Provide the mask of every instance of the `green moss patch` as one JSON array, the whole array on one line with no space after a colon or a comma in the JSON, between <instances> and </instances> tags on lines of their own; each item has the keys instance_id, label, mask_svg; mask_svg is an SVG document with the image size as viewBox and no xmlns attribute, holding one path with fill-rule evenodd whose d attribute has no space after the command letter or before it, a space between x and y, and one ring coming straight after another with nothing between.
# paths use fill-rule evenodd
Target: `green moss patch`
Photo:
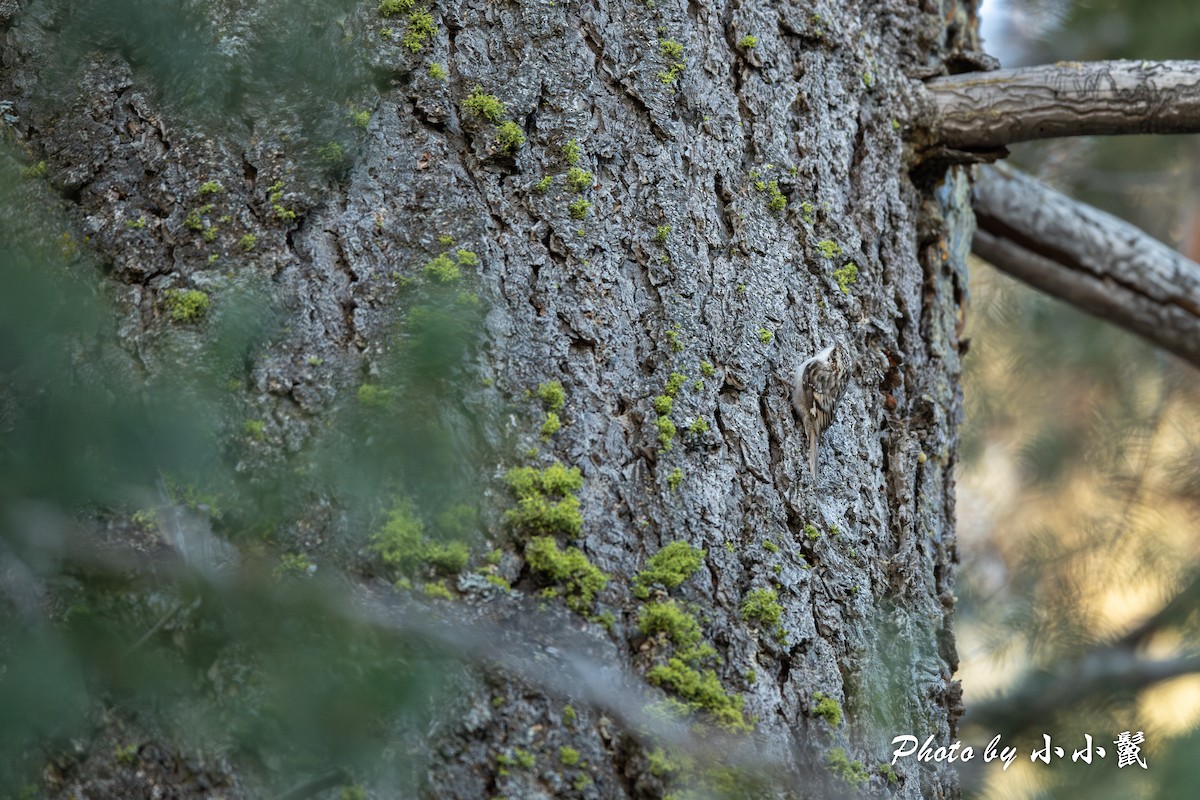
<instances>
[{"instance_id":1,"label":"green moss patch","mask_svg":"<svg viewBox=\"0 0 1200 800\"><path fill-rule=\"evenodd\" d=\"M581 197L568 204L568 213L572 219L581 220L585 218L592 205L589 201Z\"/></svg>"},{"instance_id":2,"label":"green moss patch","mask_svg":"<svg viewBox=\"0 0 1200 800\"><path fill-rule=\"evenodd\" d=\"M812 712L813 715L824 719L833 727L840 725L842 718L842 710L839 704L831 697L821 692L814 692Z\"/></svg>"},{"instance_id":3,"label":"green moss patch","mask_svg":"<svg viewBox=\"0 0 1200 800\"><path fill-rule=\"evenodd\" d=\"M676 491L683 482L684 476L682 469L679 467L675 467L668 475L667 480L669 489L672 491Z\"/></svg>"},{"instance_id":4,"label":"green moss patch","mask_svg":"<svg viewBox=\"0 0 1200 800\"><path fill-rule=\"evenodd\" d=\"M656 420L656 425L658 429L658 439L661 447L665 450L670 450L672 446L672 442L677 432L677 428L673 421L663 415Z\"/></svg>"},{"instance_id":5,"label":"green moss patch","mask_svg":"<svg viewBox=\"0 0 1200 800\"><path fill-rule=\"evenodd\" d=\"M851 286L857 282L859 271L857 265L852 262L848 262L847 264L833 271L832 275L843 294L849 294Z\"/></svg>"},{"instance_id":6,"label":"green moss patch","mask_svg":"<svg viewBox=\"0 0 1200 800\"><path fill-rule=\"evenodd\" d=\"M409 12L413 7L415 0L381 0L378 9L379 13L385 17L389 17Z\"/></svg>"},{"instance_id":7,"label":"green moss patch","mask_svg":"<svg viewBox=\"0 0 1200 800\"><path fill-rule=\"evenodd\" d=\"M670 85L675 83L686 67L683 44L673 40L660 40L660 53L667 63L667 68L658 74L659 81L665 85Z\"/></svg>"},{"instance_id":8,"label":"green moss patch","mask_svg":"<svg viewBox=\"0 0 1200 800\"><path fill-rule=\"evenodd\" d=\"M691 666L681 656L673 656L666 664L653 667L648 671L646 677L653 684L669 690L681 698L693 709L702 710L712 717L720 727L737 731L747 731L753 729L743 716L741 696L727 693L712 669L699 670Z\"/></svg>"},{"instance_id":9,"label":"green moss patch","mask_svg":"<svg viewBox=\"0 0 1200 800\"><path fill-rule=\"evenodd\" d=\"M389 512L383 527L370 536L370 549L380 554L383 563L401 575L410 576L421 571L445 575L456 574L466 567L469 556L469 550L466 544L460 541L440 541L428 539L425 534L425 524L416 514L412 501L405 499L397 503Z\"/></svg>"},{"instance_id":10,"label":"green moss patch","mask_svg":"<svg viewBox=\"0 0 1200 800\"><path fill-rule=\"evenodd\" d=\"M517 123L510 120L506 120L497 127L496 141L505 152L513 152L521 147L525 143L526 139L524 132L521 127Z\"/></svg>"},{"instance_id":11,"label":"green moss patch","mask_svg":"<svg viewBox=\"0 0 1200 800\"><path fill-rule=\"evenodd\" d=\"M422 9L413 11L409 14L407 27L401 43L412 52L419 52L437 32L436 25L431 14Z\"/></svg>"},{"instance_id":12,"label":"green moss patch","mask_svg":"<svg viewBox=\"0 0 1200 800\"><path fill-rule=\"evenodd\" d=\"M506 511L506 520L518 531L535 534L562 534L572 537L578 536L582 529L582 517L579 500L575 493L582 487L582 477L577 467L567 468L557 463L540 470L533 467L521 467L510 469L504 478L518 499L517 507Z\"/></svg>"},{"instance_id":13,"label":"green moss patch","mask_svg":"<svg viewBox=\"0 0 1200 800\"><path fill-rule=\"evenodd\" d=\"M865 783L869 778L869 774L861 761L850 760L844 748L838 747L830 750L825 761L827 767L834 774L852 787L857 787Z\"/></svg>"},{"instance_id":14,"label":"green moss patch","mask_svg":"<svg viewBox=\"0 0 1200 800\"><path fill-rule=\"evenodd\" d=\"M461 271L456 263L446 254L441 254L425 264L423 271L424 275L431 280L442 283L448 283L457 282L461 277Z\"/></svg>"},{"instance_id":15,"label":"green moss patch","mask_svg":"<svg viewBox=\"0 0 1200 800\"><path fill-rule=\"evenodd\" d=\"M702 644L702 633L698 622L695 617L674 600L646 604L640 610L638 624L640 632L644 635L649 636L659 633L663 634L680 649L677 655L689 664L694 664L703 659L716 653L710 645Z\"/></svg>"},{"instance_id":16,"label":"green moss patch","mask_svg":"<svg viewBox=\"0 0 1200 800\"><path fill-rule=\"evenodd\" d=\"M539 536L531 539L525 547L525 557L531 569L546 576L560 587L568 607L580 613L590 613L595 597L607 584L609 577L591 563L577 547L570 547L565 551L561 550L555 540L548 536Z\"/></svg>"},{"instance_id":17,"label":"green moss patch","mask_svg":"<svg viewBox=\"0 0 1200 800\"><path fill-rule=\"evenodd\" d=\"M841 246L832 240L827 239L817 242L817 248L823 258L831 260L842 252Z\"/></svg>"},{"instance_id":18,"label":"green moss patch","mask_svg":"<svg viewBox=\"0 0 1200 800\"><path fill-rule=\"evenodd\" d=\"M505 104L495 96L484 92L481 86L476 85L472 93L463 101L462 108L467 115L480 117L493 122L498 122L506 116L507 112Z\"/></svg>"},{"instance_id":19,"label":"green moss patch","mask_svg":"<svg viewBox=\"0 0 1200 800\"><path fill-rule=\"evenodd\" d=\"M206 314L210 304L209 296L205 292L197 290L168 289L164 295L166 308L172 321L184 323L196 321Z\"/></svg>"},{"instance_id":20,"label":"green moss patch","mask_svg":"<svg viewBox=\"0 0 1200 800\"><path fill-rule=\"evenodd\" d=\"M558 412L562 410L565 404L565 392L560 382L556 380L542 383L538 386L537 393L538 398L542 401L548 411L554 412Z\"/></svg>"},{"instance_id":21,"label":"green moss patch","mask_svg":"<svg viewBox=\"0 0 1200 800\"><path fill-rule=\"evenodd\" d=\"M686 542L676 541L666 545L648 560L646 567L634 577L634 592L637 597L644 599L650 596L650 588L657 585L669 589L677 588L701 566L707 553L702 549L693 547Z\"/></svg>"},{"instance_id":22,"label":"green moss patch","mask_svg":"<svg viewBox=\"0 0 1200 800\"><path fill-rule=\"evenodd\" d=\"M575 166L581 157L582 149L576 139L571 139L563 147L563 157L569 166Z\"/></svg>"},{"instance_id":23,"label":"green moss patch","mask_svg":"<svg viewBox=\"0 0 1200 800\"><path fill-rule=\"evenodd\" d=\"M577 192L583 192L590 188L593 184L594 180L594 176L591 172L578 167L571 167L567 174L566 180L568 187Z\"/></svg>"},{"instance_id":24,"label":"green moss patch","mask_svg":"<svg viewBox=\"0 0 1200 800\"><path fill-rule=\"evenodd\" d=\"M782 606L778 603L776 591L769 589L757 589L748 592L742 603L741 610L744 617L772 628L779 624L782 614Z\"/></svg>"},{"instance_id":25,"label":"green moss patch","mask_svg":"<svg viewBox=\"0 0 1200 800\"><path fill-rule=\"evenodd\" d=\"M779 187L777 181L771 180L766 184L767 202L767 207L770 212L782 212L787 206L787 199Z\"/></svg>"}]
</instances>

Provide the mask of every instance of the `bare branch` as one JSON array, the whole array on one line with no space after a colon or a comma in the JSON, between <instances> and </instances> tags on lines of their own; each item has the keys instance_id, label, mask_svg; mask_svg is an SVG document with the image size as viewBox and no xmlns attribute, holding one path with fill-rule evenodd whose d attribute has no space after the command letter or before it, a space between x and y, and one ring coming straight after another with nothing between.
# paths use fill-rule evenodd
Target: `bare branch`
<instances>
[{"instance_id":1,"label":"bare branch","mask_svg":"<svg viewBox=\"0 0 1200 800\"><path fill-rule=\"evenodd\" d=\"M1154 635L1164 630L1185 624L1195 616L1197 595L1200 591L1200 578L1194 578L1160 609L1138 625L1116 639L1070 659L1065 659L1053 670L1031 674L1013 690L984 702L973 704L968 710L964 722L989 727L1001 726L1013 731L1044 723L1058 710L1069 710L1090 699L1111 703L1117 697L1128 697L1156 683L1183 675L1200 672L1200 653L1187 652L1159 659L1145 658L1144 647Z\"/></svg>"},{"instance_id":2,"label":"bare branch","mask_svg":"<svg viewBox=\"0 0 1200 800\"><path fill-rule=\"evenodd\" d=\"M1016 732L1035 725L1044 725L1055 712L1072 709L1090 698L1100 698L1109 703L1117 696L1128 697L1156 683L1200 671L1200 655L1188 654L1162 659L1148 659L1123 646L1107 646L1085 654L1050 673L1038 673L1031 676L1014 691L988 701L971 705L963 723Z\"/></svg>"},{"instance_id":3,"label":"bare branch","mask_svg":"<svg viewBox=\"0 0 1200 800\"><path fill-rule=\"evenodd\" d=\"M1163 606L1114 642L1113 646L1138 647L1143 645L1155 635L1166 628L1183 625L1190 619L1194 619L1200 606L1200 576L1195 576Z\"/></svg>"},{"instance_id":4,"label":"bare branch","mask_svg":"<svg viewBox=\"0 0 1200 800\"><path fill-rule=\"evenodd\" d=\"M978 226L972 247L975 253L1001 270L1029 284L1137 334L1200 367L1200 266L1128 223L1056 192L1010 168L993 166L978 168L974 202Z\"/></svg>"},{"instance_id":5,"label":"bare branch","mask_svg":"<svg viewBox=\"0 0 1200 800\"><path fill-rule=\"evenodd\" d=\"M993 149L1015 142L1062 136L1200 132L1200 61L1104 61L1077 62L940 77L925 83L941 116L935 138L947 146L960 149Z\"/></svg>"}]
</instances>

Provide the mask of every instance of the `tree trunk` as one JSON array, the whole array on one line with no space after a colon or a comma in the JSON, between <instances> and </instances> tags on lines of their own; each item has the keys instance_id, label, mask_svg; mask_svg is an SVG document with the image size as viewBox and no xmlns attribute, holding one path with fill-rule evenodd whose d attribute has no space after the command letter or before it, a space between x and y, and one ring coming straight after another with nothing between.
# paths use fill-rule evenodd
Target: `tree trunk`
<instances>
[{"instance_id":1,"label":"tree trunk","mask_svg":"<svg viewBox=\"0 0 1200 800\"><path fill-rule=\"evenodd\" d=\"M453 581L452 616L494 624L534 613L590 637L596 666L650 679L650 693L691 703L689 722L748 727L777 772L767 793L810 796L957 797L952 770L902 760L889 780L893 736L950 742L960 710L954 637L954 476L961 413L959 336L973 226L965 171L918 169L907 141L929 125L917 113L920 80L980 61L972 3L830 0L815 6L748 1L732 4L440 3L430 11L437 32L405 42L417 22L364 3L321 37L346 35L367 59L376 88L347 104L311 99L331 117L369 109L355 140L335 153L316 132L237 99L211 122L171 104L172 87L151 89L137 47L86 56L79 80L49 91L55 54L70 25L55 3L8 4L1 81L18 117L13 127L105 262L122 343L152 377L208 347L204 320L181 333L180 289L204 291L214 321L237 285L266 277L282 314L281 333L253 354L237 392L250 427L225 431L242 471L266 476L340 418L390 368L412 288L456 268L487 309L463 404L426 409L456 432L478 411L488 456L463 467L490 481L488 546L502 550L499 573L528 594L558 584L560 597L541 609L462 574ZM657 797L674 790L720 785L712 770L654 748L651 738L535 677L465 665L454 715L429 735L426 792L429 797ZM561 552L574 545L610 579L592 602L536 563L530 532L503 515L517 500L500 476L517 464L579 468L582 531L550 530ZM817 476L810 474L803 430L790 402L793 373L803 360L838 340L852 357L849 388L821 442ZM311 553L356 553L365 560L369 527L316 492L292 510L280 537ZM692 659L689 676L714 671L724 695L703 699L666 670L685 645L639 620L672 598L692 615L715 654ZM706 551L701 569L678 584L634 581L658 551L679 540ZM254 48L235 45L246 21L216 3L208 13L232 64L249 70ZM555 380L566 390L556 432L534 392ZM327 163L315 172L297 153L306 145ZM531 651L554 640L531 632ZM479 413L504 404L512 415Z\"/></svg>"}]
</instances>

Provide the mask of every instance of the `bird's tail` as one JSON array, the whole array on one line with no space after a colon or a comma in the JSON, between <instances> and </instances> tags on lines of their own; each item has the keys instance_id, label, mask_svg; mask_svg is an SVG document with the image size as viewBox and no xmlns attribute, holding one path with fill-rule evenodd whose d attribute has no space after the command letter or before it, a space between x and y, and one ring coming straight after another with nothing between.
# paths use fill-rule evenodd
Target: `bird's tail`
<instances>
[{"instance_id":1,"label":"bird's tail","mask_svg":"<svg viewBox=\"0 0 1200 800\"><path fill-rule=\"evenodd\" d=\"M819 437L814 428L810 427L808 432L809 446L809 458L810 470L815 482L817 475L817 465L818 455Z\"/></svg>"}]
</instances>

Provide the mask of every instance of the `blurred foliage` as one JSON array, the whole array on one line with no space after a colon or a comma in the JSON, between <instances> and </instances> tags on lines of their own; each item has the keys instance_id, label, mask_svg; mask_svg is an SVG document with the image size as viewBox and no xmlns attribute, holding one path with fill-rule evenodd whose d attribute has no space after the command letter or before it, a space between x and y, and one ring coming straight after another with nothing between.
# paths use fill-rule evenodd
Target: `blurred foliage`
<instances>
[{"instance_id":1,"label":"blurred foliage","mask_svg":"<svg viewBox=\"0 0 1200 800\"><path fill-rule=\"evenodd\" d=\"M964 382L967 410L958 508L963 567L960 577L959 634L968 709L991 695L1049 680L1155 613L1196 578L1200 567L1200 492L1200 382L1192 370L1131 335L1038 294L985 266L972 269L972 346ZM1198 710L1194 678L1177 680L1174 692L1143 688L1134 674L1095 683L1081 698L1033 713L1016 705L998 716L1022 727L1012 732L1023 742L1039 743L1043 731L1082 746L1082 733L1111 740L1121 730L1145 730L1150 761L1167 761L1189 740L1170 738L1195 726ZM1123 797L1136 790L1166 797L1179 790L1161 770L1126 772L1116 781L1102 770L1037 765L1025 778L1028 793L1014 796L1078 797L1083 783L1099 782L1086 796ZM1135 651L1149 660L1191 656L1200 637L1200 619L1192 598L1189 612L1174 614L1136 643ZM995 792L1010 793L1023 781L1001 772L988 777ZM976 731L984 741L1004 729Z\"/></svg>"},{"instance_id":2,"label":"blurred foliage","mask_svg":"<svg viewBox=\"0 0 1200 800\"><path fill-rule=\"evenodd\" d=\"M120 764L136 763L141 740L235 761L270 793L324 773L346 783L387 772L392 790L411 794L423 749L401 744L412 731L424 730L452 671L436 647L367 624L350 606L343 569L372 574L380 565L365 545L399 497L411 498L427 525L430 550L478 551L481 525L475 481L485 420L462 399L483 308L466 283L418 283L406 290L388 359L370 379L377 403L362 402L350 386L332 423L300 450L239 470L240 440L263 438L264 423L245 424L246 409L248 369L283 332L284 318L267 289L244 275L226 285L199 325L150 324L148 332L169 366L150 375L119 342L99 259L72 223L69 210L9 136L0 143L0 631L0 797L14 796L45 779L46 790L69 783L77 758L92 758L115 726L130 726L132 742L118 742L111 751ZM366 90L362 65L348 59L340 34L330 37L350 3L265 3L250 11L231 2L223 33L196 3L106 2L33 2L18 24L40 24L62 62L42 101L54 104L96 54L121 54L173 110L198 126L277 118L315 142L330 139L322 115L343 126L346 114L321 114ZM326 509L341 537L312 546L300 536L312 508ZM254 53L235 62L221 50L236 45ZM134 790L112 786L111 797Z\"/></svg>"},{"instance_id":3,"label":"blurred foliage","mask_svg":"<svg viewBox=\"0 0 1200 800\"><path fill-rule=\"evenodd\" d=\"M1046 1L1039 5L1060 5L1067 13L1058 19L1058 27L1035 41L1032 46L1041 54L1040 62L1051 61L1065 56L1071 60L1097 60L1118 58L1157 60L1195 58L1197 45L1195 33L1200 27L1200 6L1186 0L1088 0L1084 2L1055 3Z\"/></svg>"},{"instance_id":4,"label":"blurred foliage","mask_svg":"<svg viewBox=\"0 0 1200 800\"><path fill-rule=\"evenodd\" d=\"M991 723L1008 719L1021 745L1037 746L1046 732L1070 751L1082 746L1085 732L1110 751L1117 732L1144 729L1149 769L1128 768L1114 775L1114 765L1024 764L1011 772L985 771L976 789L983 797L1181 797L1195 794L1189 770L1200 706L1200 682L1193 674L1147 687L1133 674L1088 683L1084 667L1096 653L1124 653L1121 636L1149 619L1154 622L1131 644L1131 652L1150 662L1195 656L1200 627L1192 584L1200 571L1200 549L1194 535L1200 521L1200 382L1193 370L1132 336L979 265L972 269L970 339L965 382L967 408L959 505L963 568L960 577L959 635L967 707L988 705ZM1125 218L1196 257L1195 137L1113 137L1042 142L1014 147L1014 161L1067 193ZM1101 2L1021 4L1052 7L1038 38L1024 42L1027 63L1110 58L1175 58L1192 56L1200 11L1193 3ZM1082 694L1038 710L1003 706L1007 692L1060 681L1065 671ZM1175 613L1154 616L1182 591ZM984 741L1004 728L974 731Z\"/></svg>"},{"instance_id":5,"label":"blurred foliage","mask_svg":"<svg viewBox=\"0 0 1200 800\"><path fill-rule=\"evenodd\" d=\"M286 138L290 157L318 175L343 170L345 154L354 149L356 116L348 111L373 95L377 72L367 63L354 26L354 0L277 0L198 2L183 0L33 0L16 19L23 32L34 36L45 62L38 85L38 98L66 117L93 63L110 63L115 58L128 65L139 88L147 88L172 121L208 133L229 132Z\"/></svg>"}]
</instances>

